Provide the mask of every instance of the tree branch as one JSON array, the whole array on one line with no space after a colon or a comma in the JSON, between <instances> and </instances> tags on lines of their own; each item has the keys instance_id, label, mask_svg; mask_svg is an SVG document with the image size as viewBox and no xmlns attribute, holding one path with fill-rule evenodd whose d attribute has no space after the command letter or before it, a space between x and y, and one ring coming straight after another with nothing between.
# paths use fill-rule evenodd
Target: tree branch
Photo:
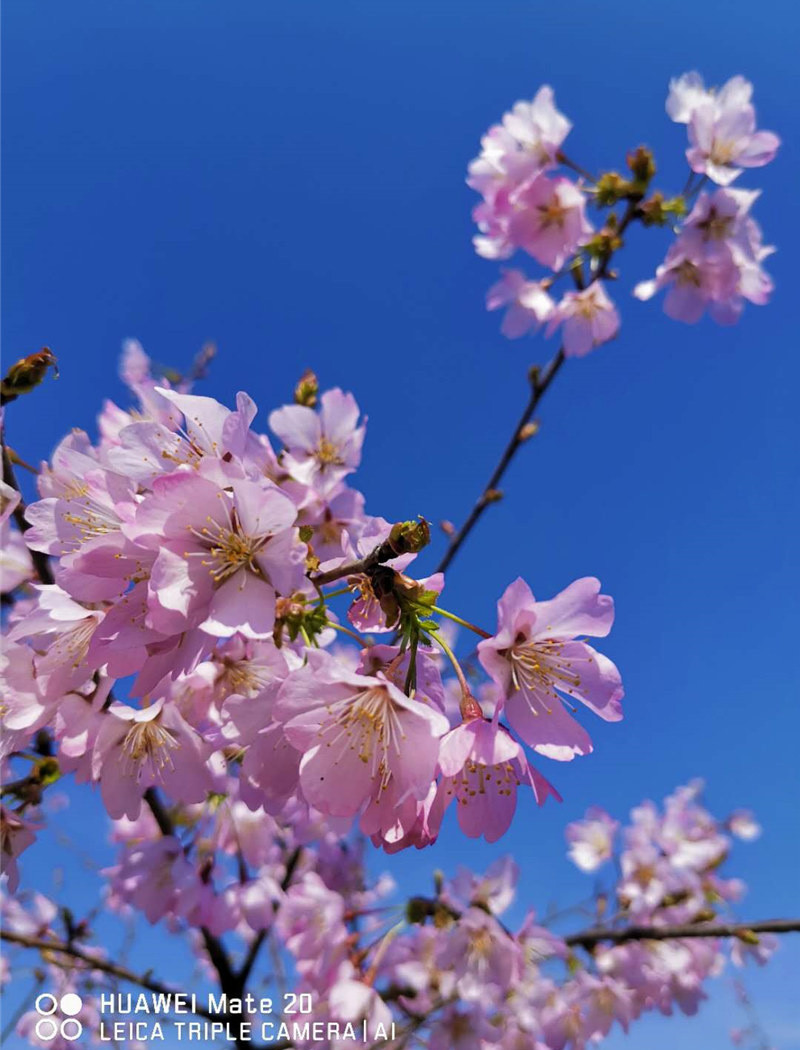
<instances>
[{"instance_id":1,"label":"tree branch","mask_svg":"<svg viewBox=\"0 0 800 1050\"><path fill-rule=\"evenodd\" d=\"M314 575L311 579L315 585L321 586L351 575L364 575L376 566L399 556L397 552L387 540L378 545L365 557L356 561L350 562L339 567Z\"/></svg>"},{"instance_id":2,"label":"tree branch","mask_svg":"<svg viewBox=\"0 0 800 1050\"><path fill-rule=\"evenodd\" d=\"M243 991L243 983L233 967L229 957L220 939L211 933L207 927L201 925L200 933L208 956L217 973L221 990L230 998L240 998ZM174 835L173 823L155 788L148 788L143 796L162 834L166 836ZM237 1047L249 1046L247 1042L236 1036L235 1041ZM237 1018L233 1016L232 1020L238 1023Z\"/></svg>"},{"instance_id":3,"label":"tree branch","mask_svg":"<svg viewBox=\"0 0 800 1050\"><path fill-rule=\"evenodd\" d=\"M63 941L32 937L3 929L0 933L2 940L30 949L38 950L42 953L53 952L64 955L86 964L89 968L103 972L119 979L139 986L158 994L171 995L180 994L176 990L153 979L146 974L137 974L113 962L98 958L75 944ZM210 1020L218 1019L213 1014L198 1006L196 1013Z\"/></svg>"},{"instance_id":4,"label":"tree branch","mask_svg":"<svg viewBox=\"0 0 800 1050\"><path fill-rule=\"evenodd\" d=\"M246 985L259 952L267 936L267 930L261 930L254 938L250 945L244 961L237 975L243 989ZM285 892L290 885L302 852L301 848L297 847L288 858L286 872L281 882L281 889ZM274 906L275 913L279 908L277 902Z\"/></svg>"},{"instance_id":5,"label":"tree branch","mask_svg":"<svg viewBox=\"0 0 800 1050\"><path fill-rule=\"evenodd\" d=\"M786 934L800 931L800 919L776 919L747 923L721 923L677 925L658 927L633 925L618 929L599 928L590 928L562 938L566 944L572 946L580 946L590 949L604 942L618 944L640 940L657 940L699 938L737 937L744 940L749 935L764 933Z\"/></svg>"},{"instance_id":6,"label":"tree branch","mask_svg":"<svg viewBox=\"0 0 800 1050\"><path fill-rule=\"evenodd\" d=\"M528 402L497 465L467 519L452 539L435 571L442 572L446 570L489 504L496 499L497 487L519 448L527 438L525 429L530 422L542 398L566 359L563 350L559 350L542 372L536 366L530 371L531 394Z\"/></svg>"}]
</instances>

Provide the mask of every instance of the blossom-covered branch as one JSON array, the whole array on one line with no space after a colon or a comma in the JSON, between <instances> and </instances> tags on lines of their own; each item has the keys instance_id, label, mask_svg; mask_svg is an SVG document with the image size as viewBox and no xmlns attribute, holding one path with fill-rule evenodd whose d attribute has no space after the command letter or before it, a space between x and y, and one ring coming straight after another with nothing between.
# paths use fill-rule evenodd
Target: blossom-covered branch
<instances>
[{"instance_id":1,"label":"blossom-covered branch","mask_svg":"<svg viewBox=\"0 0 800 1050\"><path fill-rule=\"evenodd\" d=\"M623 718L623 679L615 663L591 643L611 633L615 604L594 576L575 579L550 598L537 597L522 576L497 587L496 619L487 607L476 625L449 606L444 573L491 501L520 446L537 431L536 410L568 357L580 358L618 335L622 318L609 293L624 238L633 227L680 225L656 278L633 289L641 301L664 288L666 313L691 323L705 312L724 324L738 318L745 301L763 305L772 287L761 265L768 252L750 212L757 193L729 187L742 170L771 161L779 141L756 127L749 83L737 77L713 94L691 73L671 84L667 111L689 129L691 179L677 196L654 189L655 158L641 146L627 154L625 174L610 169L593 177L561 149L571 126L547 86L489 130L468 180L483 198L475 211L479 255L502 260L521 250L547 270L537 279L509 270L489 292L489 309L506 308L502 331L512 338L543 328L561 344L548 366L530 369L530 399L487 485L432 576L414 570L431 537L425 517L393 523L366 511L366 496L352 485L367 430L354 396L304 373L290 401L267 416L274 440L256 427L257 405L242 391L232 407L192 391L213 353L207 348L187 375L155 368L138 342L126 343L121 370L133 405L103 404L95 436L72 429L36 474L37 498L26 507L3 434L2 530L3 658L1 851L5 941L40 954L50 981L61 997L82 995L81 1025L99 1020L98 984L119 979L167 995L169 986L92 953L93 915L80 920L25 884L26 855L46 828L45 794L63 778L97 786L118 855L102 875L108 910L164 924L187 941L226 1005L198 1016L225 1020L227 1041L249 1046L251 1018L228 1003L248 996L268 944L280 985L284 960L324 1037L281 1030L272 1045L338 1048L346 1027L363 1024L375 1043L422 1041L432 1050L576 1050L651 1010L693 1012L725 959L767 961L778 934L797 930L795 919L742 924L730 912L745 887L720 873L735 838L755 838L759 828L745 811L719 822L702 806L697 783L634 810L619 845L619 824L597 807L567 829L570 857L586 873L617 857L618 874L596 897L588 928L559 934L531 911L516 930L499 918L515 896L516 865L505 859L484 875L436 876L433 896L397 900L390 877L370 879L364 860L369 843L387 853L433 846L451 815L465 836L495 842L509 829L518 806L561 799L537 764L559 770L594 750L585 720ZM51 350L18 361L2 380L3 411L13 416L56 363ZM476 635L476 659L463 660L453 625ZM35 1043L39 1023L33 1011L19 1019L19 1033ZM573 285L555 299L562 278Z\"/></svg>"}]
</instances>

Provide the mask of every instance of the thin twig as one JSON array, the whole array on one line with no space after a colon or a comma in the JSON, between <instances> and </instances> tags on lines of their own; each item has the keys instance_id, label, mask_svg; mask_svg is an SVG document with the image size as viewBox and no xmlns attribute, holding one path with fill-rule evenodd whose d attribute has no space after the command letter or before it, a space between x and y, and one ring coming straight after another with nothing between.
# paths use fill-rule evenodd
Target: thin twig
<instances>
[{"instance_id":1,"label":"thin twig","mask_svg":"<svg viewBox=\"0 0 800 1050\"><path fill-rule=\"evenodd\" d=\"M567 945L591 948L603 942L618 944L640 940L659 940L676 939L734 937L745 938L749 935L763 933L785 934L800 931L800 919L778 919L760 921L752 923L721 923L677 925L657 927L632 925L618 929L591 928L562 938Z\"/></svg>"},{"instance_id":2,"label":"thin twig","mask_svg":"<svg viewBox=\"0 0 800 1050\"><path fill-rule=\"evenodd\" d=\"M451 540L447 549L435 571L440 572L445 571L492 500L492 496L519 448L526 440L525 428L531 421L540 402L565 360L564 350L559 350L540 374L537 369L532 371L530 398L494 471L465 522Z\"/></svg>"},{"instance_id":3,"label":"thin twig","mask_svg":"<svg viewBox=\"0 0 800 1050\"><path fill-rule=\"evenodd\" d=\"M74 959L84 963L91 969L103 972L119 979L139 986L158 994L173 995L179 994L176 990L152 978L147 974L138 974L113 962L98 958L74 943L46 938L33 937L3 929L0 933L2 940L25 948L37 950L43 954L54 952ZM195 1012L211 1020L217 1019L213 1014L198 1006Z\"/></svg>"},{"instance_id":4,"label":"thin twig","mask_svg":"<svg viewBox=\"0 0 800 1050\"><path fill-rule=\"evenodd\" d=\"M365 557L319 574L314 575L310 580L319 587L345 577L366 574L377 566L398 556L397 551L393 549L389 543L385 541L377 546Z\"/></svg>"}]
</instances>

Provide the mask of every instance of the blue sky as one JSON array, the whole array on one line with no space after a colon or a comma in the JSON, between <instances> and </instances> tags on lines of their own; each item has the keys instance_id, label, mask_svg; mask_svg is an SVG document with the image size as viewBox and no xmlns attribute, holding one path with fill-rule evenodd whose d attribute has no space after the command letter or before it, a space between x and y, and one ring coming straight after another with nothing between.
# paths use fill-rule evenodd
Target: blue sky
<instances>
[{"instance_id":1,"label":"blue sky","mask_svg":"<svg viewBox=\"0 0 800 1050\"><path fill-rule=\"evenodd\" d=\"M492 467L525 398L525 367L556 349L539 337L509 344L482 302L497 269L470 249L472 195L462 179L482 132L511 104L548 82L575 126L566 146L590 169L622 166L625 150L643 141L655 149L661 186L677 192L683 184L685 129L668 123L663 107L668 77L696 67L714 84L740 72L753 79L760 123L785 138L776 163L743 176L740 184L765 190L754 211L778 253L768 263L777 288L769 308L749 307L736 329L678 325L629 295L633 283L651 274L667 243L662 232L633 230L614 294L624 314L621 338L582 361L568 363L541 409L542 429L508 473L506 499L485 517L447 579L448 606L491 628L495 600L510 579L523 574L539 596L548 596L582 574L597 574L617 601L618 621L606 648L622 668L627 690L626 721L616 726L594 725L595 755L546 770L565 797L563 806L519 810L512 833L491 849L448 832L432 851L375 863L394 872L403 885L424 885L435 867L466 863L479 868L505 850L518 855L531 902L574 900L584 887L563 858L562 827L596 801L617 814L698 774L707 778L709 804L720 814L742 804L755 808L766 830L760 842L739 849L734 868L751 886L743 916L798 914L798 731L798 457L795 248L800 231L788 191L797 185L796 57L797 7L787 2L706 4L459 2L180 2L7 0L4 11L3 346L8 362L47 343L59 357L62 375L9 414L10 441L28 459L42 458L72 425L90 429L103 396L125 400L115 373L121 339L136 335L154 358L181 368L209 338L221 351L204 390L229 403L242 387L261 405L261 426L307 366L354 393L370 418L363 466L356 480L374 514L460 521ZM800 968L800 943L787 943L769 971L747 978L778 1050L800 1047L792 980ZM709 1050L724 1046L737 1014L723 982L699 1021L647 1023L633 1040L657 1050L687 1036ZM46 890L53 858L40 851L23 869ZM64 822L93 846L77 797ZM70 863L65 876L74 893L88 893Z\"/></svg>"}]
</instances>

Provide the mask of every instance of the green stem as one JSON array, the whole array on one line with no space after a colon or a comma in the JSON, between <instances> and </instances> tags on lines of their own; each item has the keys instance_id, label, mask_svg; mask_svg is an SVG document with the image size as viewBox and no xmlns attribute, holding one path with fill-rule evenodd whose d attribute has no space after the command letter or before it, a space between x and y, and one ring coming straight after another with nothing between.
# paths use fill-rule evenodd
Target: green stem
<instances>
[{"instance_id":1,"label":"green stem","mask_svg":"<svg viewBox=\"0 0 800 1050\"><path fill-rule=\"evenodd\" d=\"M324 600L328 601L327 600L348 594L352 594L352 590L348 587L344 587L330 592L324 593Z\"/></svg>"},{"instance_id":2,"label":"green stem","mask_svg":"<svg viewBox=\"0 0 800 1050\"><path fill-rule=\"evenodd\" d=\"M404 691L409 697L416 688L416 664L417 652L419 641L419 634L416 629L410 645L409 664L404 686Z\"/></svg>"},{"instance_id":3,"label":"green stem","mask_svg":"<svg viewBox=\"0 0 800 1050\"><path fill-rule=\"evenodd\" d=\"M464 699L473 699L470 689L463 671L455 655L450 647L436 631L430 631L429 633L432 640L445 652L453 667L461 688Z\"/></svg>"},{"instance_id":4,"label":"green stem","mask_svg":"<svg viewBox=\"0 0 800 1050\"><path fill-rule=\"evenodd\" d=\"M342 625L329 620L328 620L326 625L351 637L363 646L365 639L354 631Z\"/></svg>"},{"instance_id":5,"label":"green stem","mask_svg":"<svg viewBox=\"0 0 800 1050\"><path fill-rule=\"evenodd\" d=\"M491 634L458 616L440 607L433 605L431 608L433 612L442 616L458 624L467 628L485 639L490 638Z\"/></svg>"}]
</instances>

